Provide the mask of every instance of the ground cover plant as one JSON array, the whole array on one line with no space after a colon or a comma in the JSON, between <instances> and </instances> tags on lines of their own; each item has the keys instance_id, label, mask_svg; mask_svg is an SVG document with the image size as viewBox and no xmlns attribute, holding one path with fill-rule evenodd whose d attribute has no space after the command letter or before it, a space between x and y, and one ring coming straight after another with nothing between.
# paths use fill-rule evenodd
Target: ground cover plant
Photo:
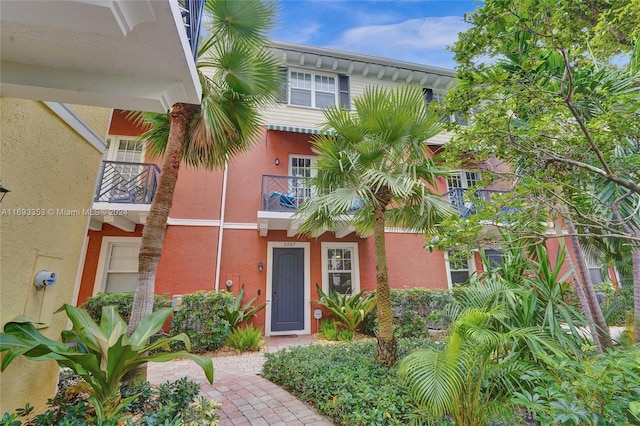
<instances>
[{"instance_id":1,"label":"ground cover plant","mask_svg":"<svg viewBox=\"0 0 640 426\"><path fill-rule=\"evenodd\" d=\"M406 390L395 377L394 369L380 365L375 361L376 341L359 341L357 342L292 347L278 352L265 354L267 359L263 368L264 377L285 388L300 399L309 403L321 414L329 417L338 425L405 425L410 421L414 407ZM435 347L435 343L428 339L416 340L400 339L398 349L400 356L404 356L408 351L418 348Z\"/></svg>"},{"instance_id":2,"label":"ground cover plant","mask_svg":"<svg viewBox=\"0 0 640 426\"><path fill-rule=\"evenodd\" d=\"M262 345L262 328L255 328L251 325L241 328L237 328L226 338L225 344L233 348L238 354L246 351L258 351Z\"/></svg>"}]
</instances>

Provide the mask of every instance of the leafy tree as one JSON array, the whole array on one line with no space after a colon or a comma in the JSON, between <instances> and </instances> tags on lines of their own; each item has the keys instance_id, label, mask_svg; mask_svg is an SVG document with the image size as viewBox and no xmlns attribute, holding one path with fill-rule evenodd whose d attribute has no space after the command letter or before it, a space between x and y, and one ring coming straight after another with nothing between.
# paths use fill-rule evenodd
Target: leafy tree
<instances>
[{"instance_id":1,"label":"leafy tree","mask_svg":"<svg viewBox=\"0 0 640 426\"><path fill-rule=\"evenodd\" d=\"M577 240L580 230L591 236L624 238L627 244L638 244L637 232L625 229L625 224L634 227L638 216L628 216L620 223L603 220L602 210L592 209L589 221L584 220L585 204L580 199L591 198L590 205L595 205L595 181L601 179L632 200L640 194L640 152L637 147L640 136L637 115L640 105L640 43L634 43L640 33L636 23L626 21L627 17L640 16L640 2L621 0L608 1L548 0L516 2L489 0L467 18L473 27L462 34L453 48L458 62L460 83L448 100L453 111L469 111L474 125L458 131L457 136L448 146L448 158L454 160L464 153L466 159L478 164L495 157L516 167L506 176L518 184L520 214L518 224L530 234L543 240L549 237L539 226L554 211L561 215L561 220L569 231L568 240L575 254L581 283L603 347L612 345ZM597 201L611 208L614 198ZM619 150L627 150L631 155L619 156ZM587 224L601 232L587 231Z\"/></svg>"},{"instance_id":2,"label":"leafy tree","mask_svg":"<svg viewBox=\"0 0 640 426\"><path fill-rule=\"evenodd\" d=\"M201 104L197 105L179 103L172 106L168 114L145 114L140 119L152 128L142 136L148 142L151 152L164 157L159 183L144 229L139 256L139 278L127 333L132 334L142 318L152 310L156 273L161 254L168 216L172 201L181 160L194 167L216 168L225 166L229 158L250 148L260 130L259 108L274 99L279 89L277 61L268 52L266 33L272 27L276 6L271 0L256 1L244 0L210 0L205 3L205 10L212 18L209 33L200 45L196 66L203 92Z\"/></svg>"},{"instance_id":3,"label":"leafy tree","mask_svg":"<svg viewBox=\"0 0 640 426\"><path fill-rule=\"evenodd\" d=\"M390 90L377 87L368 87L362 96L354 99L355 111L348 111L336 106L324 110L327 134L317 137L313 142L313 150L318 155L316 176L309 181L315 189L315 195L297 211L301 221L300 232L311 235L319 229L338 230L351 224L360 235L373 235L375 247L377 315L379 321L377 361L390 366L396 361L396 344L392 324L392 313L387 267L384 230L385 226L398 226L425 232L433 230L451 211L447 203L438 195L432 193L439 171L434 164L425 141L440 132L439 115L427 110L421 89L417 86L399 86Z\"/></svg>"}]
</instances>

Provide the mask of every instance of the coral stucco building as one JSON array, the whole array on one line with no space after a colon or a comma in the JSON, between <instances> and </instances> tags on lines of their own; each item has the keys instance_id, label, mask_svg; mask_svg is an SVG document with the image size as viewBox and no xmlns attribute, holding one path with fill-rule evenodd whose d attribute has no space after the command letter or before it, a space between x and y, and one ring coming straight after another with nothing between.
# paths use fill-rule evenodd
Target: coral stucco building
<instances>
[{"instance_id":1,"label":"coral stucco building","mask_svg":"<svg viewBox=\"0 0 640 426\"><path fill-rule=\"evenodd\" d=\"M195 170L183 164L179 176L156 281L156 294L178 295L199 290L229 290L236 293L243 284L248 297L258 296L258 303L269 301L267 307L255 321L269 335L316 332L316 322L313 318L317 284L325 290L372 290L376 287L373 237L359 236L349 227L333 232L320 232L312 238L297 236L297 224L293 217L296 208L313 194L313 189L305 186L303 178L313 175L315 158L309 141L321 130L324 119L321 107L337 103L347 108L370 84L390 88L397 84L418 84L424 89L426 102L441 101L454 82L455 73L449 70L338 51L274 41L272 51L281 60L286 83L279 103L264 112L264 130L251 151L233 159L224 171ZM134 291L137 280L137 258L142 229L155 188L158 166L152 162L145 162L144 146L134 139L143 131L128 121L124 112L115 110L109 132L109 147L105 155L94 206L97 214L90 223L78 303L99 292ZM425 237L406 229L386 229L386 239L390 284L392 288L419 287L444 290L457 282L464 282L475 269L479 257L450 263L444 253L424 249ZM442 194L449 193L451 203L460 209L464 190L480 181L478 172L460 171L459 175L440 180L437 191ZM441 134L426 142L434 152L446 143L450 135Z\"/></svg>"}]
</instances>

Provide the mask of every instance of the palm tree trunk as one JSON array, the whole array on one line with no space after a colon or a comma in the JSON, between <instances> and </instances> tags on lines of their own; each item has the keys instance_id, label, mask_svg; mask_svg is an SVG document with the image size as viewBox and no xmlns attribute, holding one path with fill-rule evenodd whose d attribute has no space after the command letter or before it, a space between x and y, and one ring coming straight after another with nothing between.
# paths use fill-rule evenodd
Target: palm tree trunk
<instances>
[{"instance_id":1,"label":"palm tree trunk","mask_svg":"<svg viewBox=\"0 0 640 426\"><path fill-rule=\"evenodd\" d=\"M640 249L635 249L632 253L632 271L634 291L634 340L635 344L640 343Z\"/></svg>"},{"instance_id":2,"label":"palm tree trunk","mask_svg":"<svg viewBox=\"0 0 640 426\"><path fill-rule=\"evenodd\" d=\"M179 170L183 148L189 123L200 106L179 103L172 106L170 113L170 131L168 141L158 185L143 232L142 240L139 255L139 278L134 298L131 315L127 330L128 336L133 333L143 318L153 311L155 283L157 267L160 260L169 212L171 207Z\"/></svg>"},{"instance_id":3,"label":"palm tree trunk","mask_svg":"<svg viewBox=\"0 0 640 426\"><path fill-rule=\"evenodd\" d=\"M582 283L586 298L590 307L594 322L597 327L597 336L602 348L613 348L613 342L610 336L608 326L605 320L593 286L586 261L583 252L575 235L576 231L572 221L568 216L566 209L563 209L565 224L569 235L568 238L573 252L576 258L580 280Z\"/></svg>"},{"instance_id":4,"label":"palm tree trunk","mask_svg":"<svg viewBox=\"0 0 640 426\"><path fill-rule=\"evenodd\" d=\"M385 211L384 207L376 207L374 210L375 221L374 226L374 238L376 269L376 291L378 327L377 361L383 365L390 366L394 364L397 358L397 344L394 336L393 327L393 311L391 305L391 300L386 257L386 251L384 229L385 222L384 217Z\"/></svg>"}]
</instances>

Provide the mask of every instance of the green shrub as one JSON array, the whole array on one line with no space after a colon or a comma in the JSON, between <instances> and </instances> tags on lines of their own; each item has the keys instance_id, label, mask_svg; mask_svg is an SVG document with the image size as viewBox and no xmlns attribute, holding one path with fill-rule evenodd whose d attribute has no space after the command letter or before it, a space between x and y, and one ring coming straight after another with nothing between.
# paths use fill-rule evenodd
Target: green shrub
<instances>
[{"instance_id":1,"label":"green shrub","mask_svg":"<svg viewBox=\"0 0 640 426\"><path fill-rule=\"evenodd\" d=\"M91 297L84 303L80 306L88 312L90 316L95 322L99 323L101 318L103 306L113 305L117 307L118 312L125 322L128 323L133 303L134 292L126 292L124 293L99 293L95 296ZM161 308L171 306L171 301L165 296L154 295L154 305L153 310L155 311Z\"/></svg>"},{"instance_id":2,"label":"green shrub","mask_svg":"<svg viewBox=\"0 0 640 426\"><path fill-rule=\"evenodd\" d=\"M320 337L330 341L336 341L338 338L338 331L337 324L333 321L323 319L320 324Z\"/></svg>"},{"instance_id":3,"label":"green shrub","mask_svg":"<svg viewBox=\"0 0 640 426\"><path fill-rule=\"evenodd\" d=\"M300 399L309 403L321 414L332 418L336 425L408 425L412 408L410 398L395 376L394 370L375 363L376 344L373 340L329 345L313 345L293 347L273 353L267 353L263 371L264 377L285 388ZM429 340L409 342L405 338L398 341L400 355L407 353L407 343L413 348L418 347L424 348L433 346Z\"/></svg>"},{"instance_id":4,"label":"green shrub","mask_svg":"<svg viewBox=\"0 0 640 426\"><path fill-rule=\"evenodd\" d=\"M232 329L234 330L257 314L266 307L266 303L253 306L253 305L257 299L257 296L251 299L244 305L241 304L245 293L244 285L243 284L233 303L225 312L225 318L229 323Z\"/></svg>"},{"instance_id":5,"label":"green shrub","mask_svg":"<svg viewBox=\"0 0 640 426\"><path fill-rule=\"evenodd\" d=\"M538 421L543 425L607 425L640 424L637 418L637 404L640 400L640 351L637 347L629 350L618 350L578 360L566 358L547 358L547 373L529 374L521 378L533 384L533 390L516 393L512 401L535 413Z\"/></svg>"},{"instance_id":6,"label":"green shrub","mask_svg":"<svg viewBox=\"0 0 640 426\"><path fill-rule=\"evenodd\" d=\"M248 351L257 351L260 349L262 342L262 328L255 329L251 324L243 328L237 328L228 336L225 343L235 349L237 353Z\"/></svg>"},{"instance_id":7,"label":"green shrub","mask_svg":"<svg viewBox=\"0 0 640 426\"><path fill-rule=\"evenodd\" d=\"M429 329L436 329L441 330L447 328L451 320L446 314L446 306L454 300L453 293L446 290L432 290L424 288L414 288L410 289L391 289L392 307L394 311L394 331L397 338L424 338L429 337ZM377 320L375 310L368 314L364 321L361 329L363 333L373 336L377 330Z\"/></svg>"},{"instance_id":8,"label":"green shrub","mask_svg":"<svg viewBox=\"0 0 640 426\"><path fill-rule=\"evenodd\" d=\"M192 352L199 353L214 351L222 347L231 330L230 324L224 317L226 311L234 302L234 296L229 292L202 291L183 295L183 304L181 309L174 314L171 324L171 335L182 333L187 334L191 340Z\"/></svg>"},{"instance_id":9,"label":"green shrub","mask_svg":"<svg viewBox=\"0 0 640 426\"><path fill-rule=\"evenodd\" d=\"M604 293L604 299L601 304L601 308L606 321L608 325L624 326L629 315L633 312L634 296L633 285L624 285L616 289L609 283L603 283L597 286L596 291Z\"/></svg>"},{"instance_id":10,"label":"green shrub","mask_svg":"<svg viewBox=\"0 0 640 426\"><path fill-rule=\"evenodd\" d=\"M371 293L360 292L355 294L342 294L331 291L328 295L323 292L320 287L316 284L317 291L320 296L320 300L316 300L316 303L326 307L337 319L337 324L354 333L365 318L367 314L375 308L376 304L375 294Z\"/></svg>"},{"instance_id":11,"label":"green shrub","mask_svg":"<svg viewBox=\"0 0 640 426\"><path fill-rule=\"evenodd\" d=\"M354 334L352 331L348 330L342 330L338 332L338 340L343 341L349 341L353 340Z\"/></svg>"}]
</instances>

